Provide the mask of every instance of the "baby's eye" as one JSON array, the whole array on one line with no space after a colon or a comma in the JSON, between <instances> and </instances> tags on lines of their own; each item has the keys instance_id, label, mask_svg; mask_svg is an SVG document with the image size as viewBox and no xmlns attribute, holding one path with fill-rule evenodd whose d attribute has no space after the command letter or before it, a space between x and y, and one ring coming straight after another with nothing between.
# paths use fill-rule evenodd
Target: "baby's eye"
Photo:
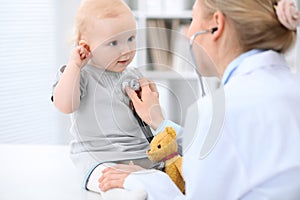
<instances>
[{"instance_id":1,"label":"baby's eye","mask_svg":"<svg viewBox=\"0 0 300 200\"><path fill-rule=\"evenodd\" d=\"M159 150L161 147L160 143L157 147Z\"/></svg>"},{"instance_id":2,"label":"baby's eye","mask_svg":"<svg viewBox=\"0 0 300 200\"><path fill-rule=\"evenodd\" d=\"M117 41L113 41L108 44L111 46L115 46L119 43Z\"/></svg>"},{"instance_id":3,"label":"baby's eye","mask_svg":"<svg viewBox=\"0 0 300 200\"><path fill-rule=\"evenodd\" d=\"M135 40L135 36L131 36L128 40L130 42L134 41Z\"/></svg>"}]
</instances>

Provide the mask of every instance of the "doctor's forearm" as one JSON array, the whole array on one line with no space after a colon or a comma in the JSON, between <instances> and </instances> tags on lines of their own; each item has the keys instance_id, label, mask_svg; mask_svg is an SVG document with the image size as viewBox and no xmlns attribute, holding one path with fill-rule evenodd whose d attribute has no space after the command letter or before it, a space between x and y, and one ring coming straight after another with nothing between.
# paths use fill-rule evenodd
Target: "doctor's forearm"
<instances>
[{"instance_id":1,"label":"doctor's forearm","mask_svg":"<svg viewBox=\"0 0 300 200\"><path fill-rule=\"evenodd\" d=\"M124 185L123 185L125 189L133 190L136 189L142 189L146 191L147 193L147 200L161 200L159 199L168 200L183 200L186 198L185 197L170 178L168 175L160 171L156 170L146 170L136 173L131 173L125 180Z\"/></svg>"}]
</instances>

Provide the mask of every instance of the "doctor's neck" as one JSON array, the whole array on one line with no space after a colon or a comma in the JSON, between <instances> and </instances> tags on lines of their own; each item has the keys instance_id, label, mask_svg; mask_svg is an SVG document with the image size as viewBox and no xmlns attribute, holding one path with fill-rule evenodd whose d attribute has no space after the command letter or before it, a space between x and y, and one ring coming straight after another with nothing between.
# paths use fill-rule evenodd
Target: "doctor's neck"
<instances>
[{"instance_id":1,"label":"doctor's neck","mask_svg":"<svg viewBox=\"0 0 300 200\"><path fill-rule=\"evenodd\" d=\"M219 78L222 78L225 71L227 67L232 61L238 57L243 53L246 52L240 45L236 44L233 44L236 42L232 41L233 42L229 44L228 42L222 43L219 45L217 45L217 49L214 55L215 55L215 58L213 59L215 62L219 76Z\"/></svg>"}]
</instances>

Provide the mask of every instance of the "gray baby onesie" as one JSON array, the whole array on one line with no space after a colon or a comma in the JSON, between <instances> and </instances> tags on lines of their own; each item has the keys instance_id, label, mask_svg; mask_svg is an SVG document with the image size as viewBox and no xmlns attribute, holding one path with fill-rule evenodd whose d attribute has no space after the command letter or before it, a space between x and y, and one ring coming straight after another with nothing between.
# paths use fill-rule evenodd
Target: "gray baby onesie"
<instances>
[{"instance_id":1,"label":"gray baby onesie","mask_svg":"<svg viewBox=\"0 0 300 200\"><path fill-rule=\"evenodd\" d=\"M136 159L147 158L146 153L149 144L140 128L129 107L129 98L122 92L122 82L137 79L142 76L140 72L134 68L127 69L120 73L108 71L88 65L86 65L81 71L80 87L81 95L81 102L78 110L71 114L71 119L72 125L70 130L74 138L70 145L70 154L73 161L83 174L87 174L95 165L101 162L114 161L134 160ZM57 79L53 86L54 89L65 67L64 65L58 72Z\"/></svg>"}]
</instances>

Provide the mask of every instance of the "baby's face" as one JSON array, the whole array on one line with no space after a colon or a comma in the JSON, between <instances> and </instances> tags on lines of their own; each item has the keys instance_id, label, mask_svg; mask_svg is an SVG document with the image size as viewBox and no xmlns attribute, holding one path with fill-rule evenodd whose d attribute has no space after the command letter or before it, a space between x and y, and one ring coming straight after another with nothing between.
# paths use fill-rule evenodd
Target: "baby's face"
<instances>
[{"instance_id":1,"label":"baby's face","mask_svg":"<svg viewBox=\"0 0 300 200\"><path fill-rule=\"evenodd\" d=\"M100 19L96 22L93 31L89 35L89 45L93 56L91 60L91 64L95 66L100 68L104 68L107 70L115 72L121 72L126 69L126 68L133 59L135 55L136 45L136 24L133 15L123 15L115 18L110 18Z\"/></svg>"}]
</instances>

